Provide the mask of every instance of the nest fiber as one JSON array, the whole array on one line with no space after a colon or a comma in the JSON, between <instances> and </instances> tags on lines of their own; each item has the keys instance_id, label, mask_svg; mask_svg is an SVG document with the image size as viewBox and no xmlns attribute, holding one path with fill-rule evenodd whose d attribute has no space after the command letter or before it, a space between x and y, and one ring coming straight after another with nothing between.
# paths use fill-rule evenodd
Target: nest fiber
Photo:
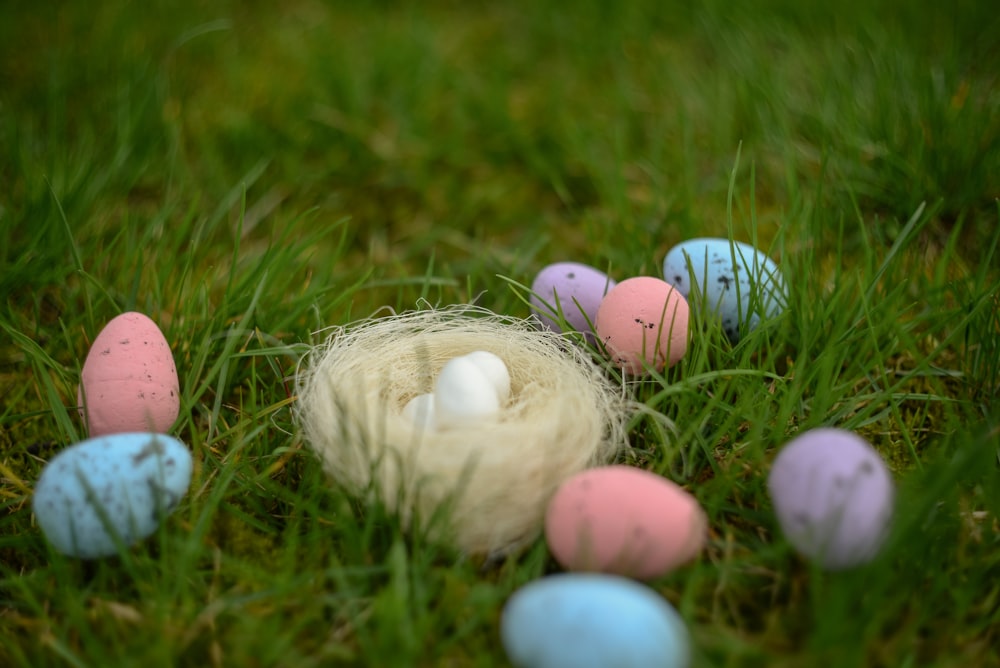
<instances>
[{"instance_id":1,"label":"nest fiber","mask_svg":"<svg viewBox=\"0 0 1000 668\"><path fill-rule=\"evenodd\" d=\"M549 499L564 480L581 470L610 461L626 445L624 389L612 383L587 353L557 333L538 329L533 321L501 316L475 306L420 310L366 320L334 330L325 344L314 349L303 361L298 374L296 414L307 441L319 457L328 475L356 495L374 494L410 528L425 528L470 553L495 553L507 551L538 536ZM440 431L424 430L401 413L410 398L431 391L439 371L450 359L478 350L489 351L505 361L511 376L511 397L503 406L498 420Z\"/></svg>"}]
</instances>

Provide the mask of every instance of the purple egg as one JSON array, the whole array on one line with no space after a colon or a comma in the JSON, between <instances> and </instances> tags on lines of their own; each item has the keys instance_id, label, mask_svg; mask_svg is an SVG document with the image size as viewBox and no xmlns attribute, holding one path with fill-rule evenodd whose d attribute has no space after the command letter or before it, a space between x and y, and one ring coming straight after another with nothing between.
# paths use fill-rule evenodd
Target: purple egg
<instances>
[{"instance_id":1,"label":"purple egg","mask_svg":"<svg viewBox=\"0 0 1000 668\"><path fill-rule=\"evenodd\" d=\"M834 428L819 428L803 433L785 445L773 463L768 479L768 488L779 523L787 539L797 551L832 571L866 563L876 555L887 534L893 510L894 488L892 477L882 458L868 442L852 432Z\"/></svg>"},{"instance_id":2,"label":"purple egg","mask_svg":"<svg viewBox=\"0 0 1000 668\"><path fill-rule=\"evenodd\" d=\"M574 330L584 333L590 343L594 342L591 324L595 321L598 308L606 293L616 285L615 281L603 272L584 264L572 262L561 262L546 266L534 279L530 301L533 311L545 326L556 332L562 331L558 322L557 309L562 311L564 319Z\"/></svg>"}]
</instances>

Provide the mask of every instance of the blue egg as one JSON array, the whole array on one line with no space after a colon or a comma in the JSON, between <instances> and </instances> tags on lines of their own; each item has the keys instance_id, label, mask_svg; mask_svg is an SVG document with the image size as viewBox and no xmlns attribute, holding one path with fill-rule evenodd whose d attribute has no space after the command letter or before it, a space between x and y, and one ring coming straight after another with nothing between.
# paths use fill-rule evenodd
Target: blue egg
<instances>
[{"instance_id":1,"label":"blue egg","mask_svg":"<svg viewBox=\"0 0 1000 668\"><path fill-rule=\"evenodd\" d=\"M546 577L528 584L514 593L504 607L501 623L501 639L511 663L520 668L683 668L690 664L691 649L687 628L679 615L667 601L647 586L621 576L595 573L567 573Z\"/></svg>"},{"instance_id":2,"label":"blue egg","mask_svg":"<svg viewBox=\"0 0 1000 668\"><path fill-rule=\"evenodd\" d=\"M151 535L164 517L175 508L189 487L192 471L192 459L189 449L180 441L167 435L151 433L119 433L92 438L78 443L59 453L44 467L34 490L33 509L37 522L53 547L60 552L78 558L89 559L118 554L118 544L128 546Z\"/></svg>"},{"instance_id":3,"label":"blue egg","mask_svg":"<svg viewBox=\"0 0 1000 668\"><path fill-rule=\"evenodd\" d=\"M745 243L715 238L696 238L675 245L666 255L663 265L664 278L687 298L693 309L703 306L721 318L723 329L731 341L736 342L741 338L741 334L756 328L763 318L772 318L784 311L788 302L787 287L776 263L764 253Z\"/></svg>"}]
</instances>

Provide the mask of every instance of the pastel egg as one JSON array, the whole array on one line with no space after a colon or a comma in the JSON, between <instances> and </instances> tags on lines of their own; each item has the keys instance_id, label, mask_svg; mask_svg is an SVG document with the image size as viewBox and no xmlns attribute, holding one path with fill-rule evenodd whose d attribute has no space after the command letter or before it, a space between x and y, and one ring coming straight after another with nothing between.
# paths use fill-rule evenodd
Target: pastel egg
<instances>
[{"instance_id":1,"label":"pastel egg","mask_svg":"<svg viewBox=\"0 0 1000 668\"><path fill-rule=\"evenodd\" d=\"M755 329L764 317L775 317L783 311L788 301L786 285L776 263L764 253L746 243L714 238L697 238L675 245L667 254L663 263L664 277L696 308L701 306L720 317L727 337L734 342L739 340L742 332Z\"/></svg>"},{"instance_id":2,"label":"pastel egg","mask_svg":"<svg viewBox=\"0 0 1000 668\"><path fill-rule=\"evenodd\" d=\"M435 384L434 393L434 407L436 424L440 428L458 427L476 423L495 417L500 411L500 402L493 381L485 374L475 362L463 356L450 359L441 370Z\"/></svg>"},{"instance_id":3,"label":"pastel egg","mask_svg":"<svg viewBox=\"0 0 1000 668\"><path fill-rule=\"evenodd\" d=\"M628 466L615 465L589 469L570 478L559 487L549 503L545 518L545 533L550 552L565 569L576 571L602 571L640 579L652 579L663 575L694 559L705 546L707 521L705 513L695 498L671 481L647 471Z\"/></svg>"},{"instance_id":4,"label":"pastel egg","mask_svg":"<svg viewBox=\"0 0 1000 668\"><path fill-rule=\"evenodd\" d=\"M690 638L684 621L668 601L643 584L616 575L589 573L552 575L532 582L517 590L508 600L502 612L500 633L502 643L511 663L518 668L683 668L690 665L691 655Z\"/></svg>"},{"instance_id":5,"label":"pastel egg","mask_svg":"<svg viewBox=\"0 0 1000 668\"><path fill-rule=\"evenodd\" d=\"M772 464L767 484L779 524L787 539L798 552L831 570L843 569L867 562L877 554L889 529L894 505L894 486L891 474L878 452L864 439L852 432L834 428L820 428L803 433L784 446Z\"/></svg>"},{"instance_id":6,"label":"pastel egg","mask_svg":"<svg viewBox=\"0 0 1000 668\"><path fill-rule=\"evenodd\" d=\"M595 326L598 337L615 363L629 373L636 375L646 373L646 364L659 371L678 362L686 352L689 320L688 304L680 293L662 279L644 276L627 279L618 284L606 295L597 312Z\"/></svg>"},{"instance_id":7,"label":"pastel egg","mask_svg":"<svg viewBox=\"0 0 1000 668\"><path fill-rule=\"evenodd\" d=\"M85 559L91 559L118 554L119 545L128 546L151 535L164 517L176 507L189 487L192 471L192 457L187 447L177 439L166 435L145 432L106 435L82 441L62 451L46 464L34 489L33 510L39 526L54 548L64 554Z\"/></svg>"},{"instance_id":8,"label":"pastel egg","mask_svg":"<svg viewBox=\"0 0 1000 668\"><path fill-rule=\"evenodd\" d=\"M603 272L587 265L574 262L559 262L545 267L537 275L532 284L530 302L533 311L546 327L557 332L562 331L558 319L560 310L566 323L575 330L584 334L588 341L593 342L592 326L596 318L597 311L605 295L616 285L616 281Z\"/></svg>"},{"instance_id":9,"label":"pastel egg","mask_svg":"<svg viewBox=\"0 0 1000 668\"><path fill-rule=\"evenodd\" d=\"M462 356L474 363L479 369L492 383L501 404L509 398L511 390L511 382L508 368L502 359L495 354L487 351L477 350Z\"/></svg>"},{"instance_id":10,"label":"pastel egg","mask_svg":"<svg viewBox=\"0 0 1000 668\"><path fill-rule=\"evenodd\" d=\"M109 321L94 340L82 368L78 399L81 414L91 436L128 432L167 432L178 416L180 407L178 374L170 348L158 326L145 315L135 312L126 312Z\"/></svg>"}]
</instances>

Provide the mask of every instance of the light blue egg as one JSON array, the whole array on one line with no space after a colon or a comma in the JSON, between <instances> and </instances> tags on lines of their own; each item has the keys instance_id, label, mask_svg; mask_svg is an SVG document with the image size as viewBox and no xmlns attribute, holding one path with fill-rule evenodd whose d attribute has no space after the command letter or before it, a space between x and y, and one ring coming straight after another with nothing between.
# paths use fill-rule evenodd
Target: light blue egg
<instances>
[{"instance_id":1,"label":"light blue egg","mask_svg":"<svg viewBox=\"0 0 1000 668\"><path fill-rule=\"evenodd\" d=\"M116 540L127 546L151 535L164 517L175 508L188 489L192 472L192 459L189 449L180 441L170 436L152 433L119 433L92 438L76 444L59 453L44 468L34 489L33 509L37 522L52 545L62 553L79 558L90 559L117 554Z\"/></svg>"},{"instance_id":2,"label":"light blue egg","mask_svg":"<svg viewBox=\"0 0 1000 668\"><path fill-rule=\"evenodd\" d=\"M621 576L595 573L565 573L542 578L522 587L511 596L504 608L501 623L501 640L511 662L518 668L682 668L689 665L691 652L689 636L684 622L669 602L647 586Z\"/></svg>"},{"instance_id":3,"label":"light blue egg","mask_svg":"<svg viewBox=\"0 0 1000 668\"><path fill-rule=\"evenodd\" d=\"M746 332L755 329L763 317L772 318L784 311L788 302L787 287L776 263L764 253L745 243L715 238L698 238L685 241L673 247L666 255L663 265L664 279L684 295L694 309L703 305L721 318L724 331L734 343L741 338L741 327L745 322Z\"/></svg>"}]
</instances>

